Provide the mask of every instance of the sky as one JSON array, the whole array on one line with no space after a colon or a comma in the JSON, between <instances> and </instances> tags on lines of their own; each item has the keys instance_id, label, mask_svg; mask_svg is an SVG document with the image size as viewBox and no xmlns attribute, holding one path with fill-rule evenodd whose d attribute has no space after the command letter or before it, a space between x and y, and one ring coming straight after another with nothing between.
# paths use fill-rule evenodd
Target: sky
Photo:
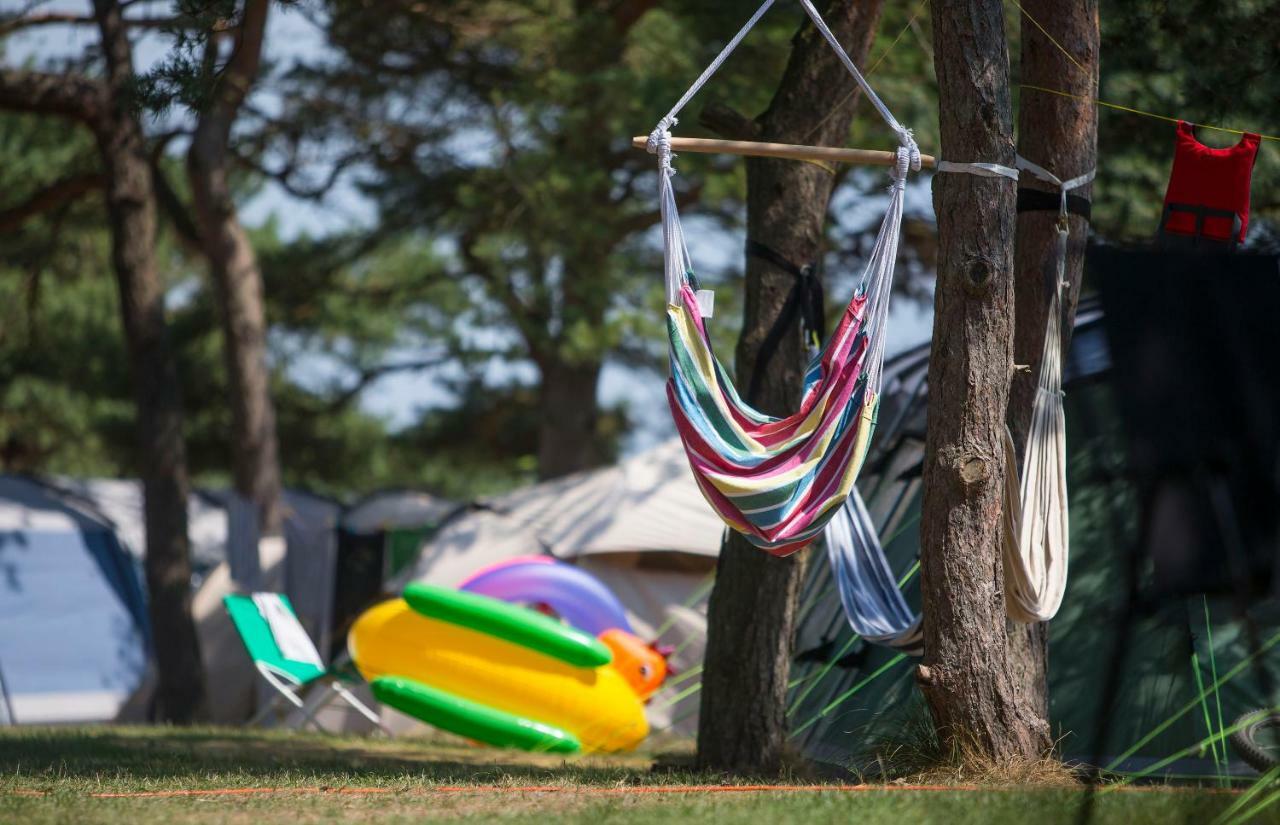
<instances>
[{"instance_id":1,"label":"sky","mask_svg":"<svg viewBox=\"0 0 1280 825\"><path fill-rule=\"evenodd\" d=\"M319 202L295 198L275 183L269 183L241 207L241 220L249 227L274 219L283 237L314 236L373 224L377 219L375 207L344 180ZM624 444L624 453L632 453L674 435L664 391L665 375L606 362L601 378L598 399L603 406L626 405L635 428ZM430 373L392 373L372 385L360 397L361 408L385 419L395 428L415 422L422 409L451 403L452 397ZM266 63L278 67L324 55L323 35L304 11L275 4L272 9L266 41ZM10 38L3 61L9 65L40 64L78 53L97 42L93 26L60 26L35 27ZM698 221L686 219L692 255L701 270L718 271L740 269L741 237L721 230L696 231ZM931 307L898 299L891 308L887 355L928 340L932 321ZM342 377L334 362L304 351L291 357L292 378L314 385L327 385ZM833 208L848 210L841 223L865 224L877 220L886 200L881 196L838 200ZM135 61L139 70L146 70L162 57L169 43L163 35L145 34L135 42ZM496 383L537 378L531 368L495 364L487 371L486 380ZM933 215L928 185L918 184L908 189L907 212ZM88 1L54 0L41 6L40 11L61 11L90 14ZM170 4L163 2L131 6L129 16L161 15ZM269 109L273 104L269 91L257 91L254 102ZM828 302L844 301L847 296L828 294ZM0 0L1 8L15 0ZM413 357L410 351L392 355ZM659 280L663 273L656 271L651 276Z\"/></svg>"}]
</instances>

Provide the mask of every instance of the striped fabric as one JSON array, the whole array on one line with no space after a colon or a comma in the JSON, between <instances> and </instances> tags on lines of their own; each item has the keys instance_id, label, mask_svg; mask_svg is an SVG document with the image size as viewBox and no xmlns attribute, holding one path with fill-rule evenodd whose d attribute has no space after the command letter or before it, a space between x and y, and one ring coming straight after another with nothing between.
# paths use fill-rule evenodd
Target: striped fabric
<instances>
[{"instance_id":1,"label":"striped fabric","mask_svg":"<svg viewBox=\"0 0 1280 825\"><path fill-rule=\"evenodd\" d=\"M851 490L867 450L875 422L879 397L868 390L866 371L869 339L864 327L867 298L860 292L853 297L827 346L812 360L805 377L802 401L797 412L782 419L764 415L744 403L713 352L691 282L684 283L677 303L668 306L671 377L667 386L668 401L697 482L706 500L725 522L756 546L777 555L787 555L806 546L840 508Z\"/></svg>"}]
</instances>

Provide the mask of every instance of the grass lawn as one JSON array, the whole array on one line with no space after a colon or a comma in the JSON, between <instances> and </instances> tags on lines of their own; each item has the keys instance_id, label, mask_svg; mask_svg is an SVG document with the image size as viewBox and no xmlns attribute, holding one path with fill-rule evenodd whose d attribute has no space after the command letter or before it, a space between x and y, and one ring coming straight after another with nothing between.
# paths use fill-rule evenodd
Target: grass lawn
<instances>
[{"instance_id":1,"label":"grass lawn","mask_svg":"<svg viewBox=\"0 0 1280 825\"><path fill-rule=\"evenodd\" d=\"M867 825L913 823L1031 823L1076 823L1083 792L1069 789L911 789L889 785L860 790L731 791L679 790L676 785L719 784L715 778L677 770L653 769L653 753L571 759L483 749L452 741L393 740L224 729L104 728L0 729L0 823L206 823L417 822L459 819L568 825L617 822L679 825L710 820L768 825L833 822ZM1097 794L1095 823L1210 823L1238 800L1236 796L1205 790L1153 788ZM1271 805L1249 821L1280 823L1280 805Z\"/></svg>"}]
</instances>

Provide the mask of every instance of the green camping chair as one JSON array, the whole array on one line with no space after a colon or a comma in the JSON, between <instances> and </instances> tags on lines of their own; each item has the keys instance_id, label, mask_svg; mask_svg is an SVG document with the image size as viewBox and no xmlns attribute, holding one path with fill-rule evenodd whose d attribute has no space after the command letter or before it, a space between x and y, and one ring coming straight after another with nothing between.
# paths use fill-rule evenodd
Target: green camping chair
<instances>
[{"instance_id":1,"label":"green camping chair","mask_svg":"<svg viewBox=\"0 0 1280 825\"><path fill-rule=\"evenodd\" d=\"M302 712L305 725L308 721L319 730L325 731L314 716L338 696L380 729L386 731L377 714L357 698L343 683L344 675L324 666L313 643L299 622L292 605L284 594L257 593L250 595L231 594L224 597L223 602L261 677L278 692L248 724L257 725L278 709L282 698ZM329 691L317 702L304 702L301 695L308 686L327 681Z\"/></svg>"}]
</instances>

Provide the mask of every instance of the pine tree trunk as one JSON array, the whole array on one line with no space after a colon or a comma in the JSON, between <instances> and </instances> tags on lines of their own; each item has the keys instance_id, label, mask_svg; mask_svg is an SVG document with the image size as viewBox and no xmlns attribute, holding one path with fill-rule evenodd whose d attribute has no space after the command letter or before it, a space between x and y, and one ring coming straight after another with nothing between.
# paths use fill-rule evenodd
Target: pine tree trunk
<instances>
[{"instance_id":1,"label":"pine tree trunk","mask_svg":"<svg viewBox=\"0 0 1280 825\"><path fill-rule=\"evenodd\" d=\"M246 4L234 55L219 78L206 77L205 81L216 84L209 107L200 113L186 160L202 248L208 262L219 305L233 419L231 452L236 493L256 504L261 536L281 534L281 483L274 404L270 392L270 374L267 363L267 332L261 271L254 250L239 221L230 186L230 132L240 106L256 77L269 6L268 0L250 0Z\"/></svg>"},{"instance_id":2,"label":"pine tree trunk","mask_svg":"<svg viewBox=\"0 0 1280 825\"><path fill-rule=\"evenodd\" d=\"M933 182L939 237L939 259L931 356L922 525L922 584L926 654L917 674L940 735L955 747L1000 760L1036 757L1048 749L1048 726L1019 695L1010 673L1001 572L1001 494L1004 476L1001 446L1013 352L1013 251L1015 216L1015 183L1009 179L942 173ZM941 157L958 161L983 161L1014 165L1007 51L1000 0L959 0L931 4L940 102Z\"/></svg>"},{"instance_id":3,"label":"pine tree trunk","mask_svg":"<svg viewBox=\"0 0 1280 825\"><path fill-rule=\"evenodd\" d=\"M154 257L156 218L149 160L144 137L130 98L134 78L130 45L117 0L95 0L94 6L107 66L107 103L94 128L106 174L105 200L112 239L112 258L119 289L137 411L137 431L143 484L146 531L145 567L153 641L159 674L157 701L160 719L187 724L202 717L204 709L204 678L191 611L191 572L188 541L187 508L188 487L179 380L166 329L163 288Z\"/></svg>"},{"instance_id":4,"label":"pine tree trunk","mask_svg":"<svg viewBox=\"0 0 1280 825\"><path fill-rule=\"evenodd\" d=\"M540 416L538 470L540 479L551 479L592 467L599 463L596 440L598 419L597 388L601 367L599 361L571 364L556 360L541 360L540 364L541 378L539 402Z\"/></svg>"},{"instance_id":5,"label":"pine tree trunk","mask_svg":"<svg viewBox=\"0 0 1280 825\"><path fill-rule=\"evenodd\" d=\"M797 606L808 550L781 560L753 547L731 530L721 550L709 605L698 739L698 766L742 774L774 774L782 768L786 741L786 700ZM755 120L755 135L766 141L841 145L846 137L856 103L853 80L812 25L805 23L795 38L787 70L768 110ZM748 238L771 248L799 266L820 260L825 218L834 182L833 171L810 164L752 158L748 160ZM746 262L744 325L737 349L737 385L745 394L755 371L759 349L794 284L795 276L751 255ZM761 372L757 396L746 399L762 411L780 416L793 412L798 404L807 357L798 327L786 336ZM822 13L856 63L864 63L879 17L881 1L836 0Z\"/></svg>"},{"instance_id":6,"label":"pine tree trunk","mask_svg":"<svg viewBox=\"0 0 1280 825\"><path fill-rule=\"evenodd\" d=\"M1008 421L1021 464L1031 420L1051 292L1056 274L1057 212L1031 211L1017 215L1014 362L1031 367L1030 371L1015 371L1010 386ZM1024 9L1088 71L1081 70L1023 16L1021 47L1021 71L1023 83L1057 89L1086 98L1094 96L1099 68L1098 0L1064 3L1053 0L1025 0ZM1081 100L1025 89L1020 98L1018 133L1020 154L1066 181L1088 171L1096 165L1097 107ZM1010 656L1017 687L1043 718L1048 718L1048 624L1023 625L1009 622ZM1065 353L1069 345L1080 288L1088 223L1083 217L1071 216L1066 275L1071 285L1065 296L1062 346ZM1028 173L1023 175L1018 186L1057 192ZM1086 185L1072 193L1088 197L1092 186Z\"/></svg>"}]
</instances>

